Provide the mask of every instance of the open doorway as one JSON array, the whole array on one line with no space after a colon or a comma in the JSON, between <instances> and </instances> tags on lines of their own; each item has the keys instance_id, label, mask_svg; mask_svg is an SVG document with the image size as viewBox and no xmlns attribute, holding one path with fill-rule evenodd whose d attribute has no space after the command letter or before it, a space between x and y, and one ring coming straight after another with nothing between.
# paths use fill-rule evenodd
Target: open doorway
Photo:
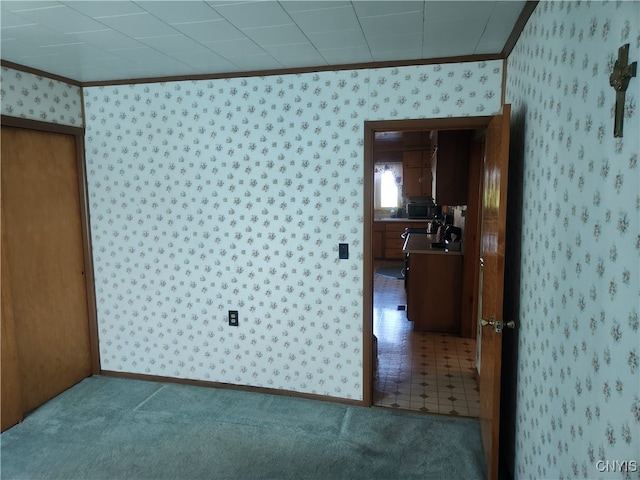
<instances>
[{"instance_id":1,"label":"open doorway","mask_svg":"<svg viewBox=\"0 0 640 480\"><path fill-rule=\"evenodd\" d=\"M475 340L444 333L414 331L413 324L406 317L406 295L402 279L393 278L386 272L393 273L393 261L374 261L373 320L373 331L377 341L377 359L373 385L373 404L377 406L440 414L478 417L479 400L477 387L473 373L475 369Z\"/></svg>"},{"instance_id":2,"label":"open doorway","mask_svg":"<svg viewBox=\"0 0 640 480\"><path fill-rule=\"evenodd\" d=\"M418 220L408 217L403 204L415 198L402 198L404 182L417 183L409 178L403 166L402 149L395 149L392 144L400 142L411 150L428 150L431 131L439 129L462 129L466 126L452 124L450 118L437 121L430 120L414 121L368 122L365 141L366 166L370 181L367 190L369 199L369 218L365 219L372 242L367 261L369 268L365 268L371 281L371 330L374 337L371 388L371 403L377 406L451 415L478 417L479 399L475 376L476 354L475 337L467 325L465 332L425 331L414 329L414 323L407 318L407 302L405 281L400 273L405 266L402 234L406 228L423 226ZM386 193L379 190L384 184L380 176L393 171L401 192L396 205L381 204ZM436 195L435 177L427 179L424 171L419 183L424 183L421 194L428 198ZM483 125L483 119L475 119L467 129L471 132ZM468 119L457 119L464 124ZM466 182L463 190L468 193Z\"/></svg>"}]
</instances>

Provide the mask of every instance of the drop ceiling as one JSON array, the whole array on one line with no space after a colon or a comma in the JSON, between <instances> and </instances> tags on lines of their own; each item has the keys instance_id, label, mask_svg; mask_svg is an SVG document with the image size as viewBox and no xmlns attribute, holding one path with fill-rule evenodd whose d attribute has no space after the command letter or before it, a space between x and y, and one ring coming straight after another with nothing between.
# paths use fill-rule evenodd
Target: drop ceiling
<instances>
[{"instance_id":1,"label":"drop ceiling","mask_svg":"<svg viewBox=\"0 0 640 480\"><path fill-rule=\"evenodd\" d=\"M217 75L237 75L248 72L309 68L325 69L332 66L385 62L402 63L463 56L501 56L515 27L527 1L309 1L99 1L9 1L1 0L1 57L3 61L60 76L84 84L139 79Z\"/></svg>"}]
</instances>

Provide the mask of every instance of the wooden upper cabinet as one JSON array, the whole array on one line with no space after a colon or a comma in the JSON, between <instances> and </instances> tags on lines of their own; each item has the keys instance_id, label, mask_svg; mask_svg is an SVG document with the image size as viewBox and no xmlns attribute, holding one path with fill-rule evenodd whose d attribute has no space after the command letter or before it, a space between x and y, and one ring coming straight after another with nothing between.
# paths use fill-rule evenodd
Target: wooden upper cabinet
<instances>
[{"instance_id":1,"label":"wooden upper cabinet","mask_svg":"<svg viewBox=\"0 0 640 480\"><path fill-rule=\"evenodd\" d=\"M431 167L431 150L411 150L403 152L403 195L407 197L428 196L432 196L433 173Z\"/></svg>"},{"instance_id":2,"label":"wooden upper cabinet","mask_svg":"<svg viewBox=\"0 0 640 480\"><path fill-rule=\"evenodd\" d=\"M437 132L437 178L435 184L435 200L440 205L466 205L468 201L468 186L469 168L470 148L473 131L469 130L442 131Z\"/></svg>"},{"instance_id":3,"label":"wooden upper cabinet","mask_svg":"<svg viewBox=\"0 0 640 480\"><path fill-rule=\"evenodd\" d=\"M471 130L433 130L429 131L377 132L374 141L374 163L382 163L403 162L403 197L433 197L439 205L466 205L468 201L468 187L470 143L473 134Z\"/></svg>"}]
</instances>

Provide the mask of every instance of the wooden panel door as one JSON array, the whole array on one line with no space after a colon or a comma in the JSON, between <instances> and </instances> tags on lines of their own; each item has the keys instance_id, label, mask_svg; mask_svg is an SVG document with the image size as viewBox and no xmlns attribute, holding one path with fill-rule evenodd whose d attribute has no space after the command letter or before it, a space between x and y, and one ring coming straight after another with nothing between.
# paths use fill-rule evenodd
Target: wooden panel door
<instances>
[{"instance_id":1,"label":"wooden panel door","mask_svg":"<svg viewBox=\"0 0 640 480\"><path fill-rule=\"evenodd\" d=\"M5 388L21 391L23 415L92 374L92 360L85 269L76 148L76 138L71 135L3 126L1 151L2 185L1 195L2 245L3 349L5 341L5 320L13 319L12 325L15 338L18 367L20 385L9 384L2 378L3 400ZM10 297L10 311L6 312L5 299ZM3 370L7 367L3 354ZM2 403L3 415L7 407Z\"/></svg>"},{"instance_id":2,"label":"wooden panel door","mask_svg":"<svg viewBox=\"0 0 640 480\"><path fill-rule=\"evenodd\" d=\"M480 331L480 407L479 414L489 480L496 480L498 476L501 369L502 340L501 327L503 321L504 267L509 136L510 105L504 105L502 114L493 118L487 128L485 159L483 175L481 255L481 263L479 287L479 306L480 320L488 322Z\"/></svg>"}]
</instances>

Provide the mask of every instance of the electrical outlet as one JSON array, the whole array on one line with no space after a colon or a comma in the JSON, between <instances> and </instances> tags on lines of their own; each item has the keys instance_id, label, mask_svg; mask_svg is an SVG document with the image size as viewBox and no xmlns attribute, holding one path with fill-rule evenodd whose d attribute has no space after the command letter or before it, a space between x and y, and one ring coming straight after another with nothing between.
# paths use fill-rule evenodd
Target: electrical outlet
<instances>
[{"instance_id":1,"label":"electrical outlet","mask_svg":"<svg viewBox=\"0 0 640 480\"><path fill-rule=\"evenodd\" d=\"M349 257L348 244L346 243L340 243L339 246L339 259L348 259Z\"/></svg>"},{"instance_id":2,"label":"electrical outlet","mask_svg":"<svg viewBox=\"0 0 640 480\"><path fill-rule=\"evenodd\" d=\"M229 325L232 326L239 326L238 311L230 310L229 313Z\"/></svg>"}]
</instances>

